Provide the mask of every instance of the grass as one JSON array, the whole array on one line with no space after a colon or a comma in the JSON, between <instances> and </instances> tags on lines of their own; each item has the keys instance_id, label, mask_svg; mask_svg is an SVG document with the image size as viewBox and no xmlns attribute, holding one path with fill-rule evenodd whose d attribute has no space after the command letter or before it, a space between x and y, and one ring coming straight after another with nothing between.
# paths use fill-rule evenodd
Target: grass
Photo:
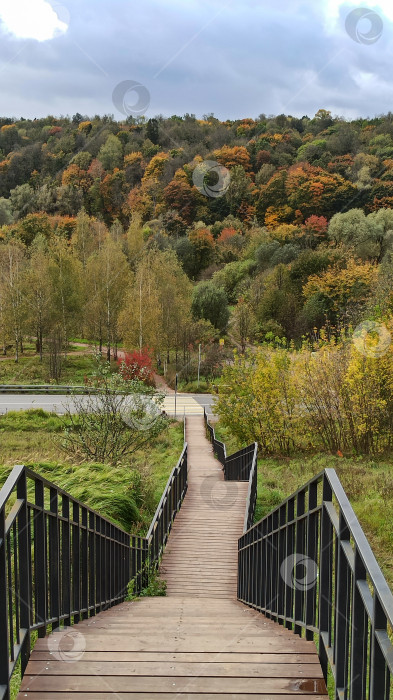
<instances>
[{"instance_id":1,"label":"grass","mask_svg":"<svg viewBox=\"0 0 393 700\"><path fill-rule=\"evenodd\" d=\"M178 389L180 392L200 394L206 394L211 393L211 386L209 382L201 379L198 385L198 381L188 381L190 382L180 381L179 384Z\"/></svg>"},{"instance_id":2,"label":"grass","mask_svg":"<svg viewBox=\"0 0 393 700\"><path fill-rule=\"evenodd\" d=\"M28 411L12 412L0 417L0 438L1 442L0 487L15 464L24 464L64 489L80 500L129 531L140 534L145 534L160 499L169 475L179 458L183 447L183 425L172 422L154 441L151 446L137 452L127 461L116 467L105 464L75 463L61 452L59 445L63 428L64 419L39 409L33 409Z\"/></svg>"},{"instance_id":3,"label":"grass","mask_svg":"<svg viewBox=\"0 0 393 700\"><path fill-rule=\"evenodd\" d=\"M0 384L43 384L50 383L50 379L47 358L44 357L42 364L35 354L26 353L25 355L21 356L17 364L14 359L0 359ZM96 368L94 353L86 355L76 355L68 354L67 360L64 364L59 384L84 384L84 380L86 376L92 374Z\"/></svg>"}]
</instances>

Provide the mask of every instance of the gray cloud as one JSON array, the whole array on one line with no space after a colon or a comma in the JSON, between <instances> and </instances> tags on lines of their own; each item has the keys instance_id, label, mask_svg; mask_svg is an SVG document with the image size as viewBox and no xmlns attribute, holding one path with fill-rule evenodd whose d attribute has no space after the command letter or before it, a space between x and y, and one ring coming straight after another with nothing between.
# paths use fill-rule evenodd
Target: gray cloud
<instances>
[{"instance_id":1,"label":"gray cloud","mask_svg":"<svg viewBox=\"0 0 393 700\"><path fill-rule=\"evenodd\" d=\"M50 41L19 40L0 30L0 114L29 117L80 112L84 114L111 113L120 118L111 101L112 89L122 80L138 80L150 90L151 100L148 116L160 113L164 115L213 112L220 118L237 118L267 113L314 114L318 108L324 107L344 116L373 115L392 109L392 24L384 17L384 34L377 43L367 46L354 42L345 32L345 18L352 7L342 7L336 30L327 29L323 12L323 3L276 0L274 4L263 0L240 0L209 2L202 0L146 0L138 5L128 0L66 0L65 5L71 17L68 33Z\"/></svg>"}]
</instances>

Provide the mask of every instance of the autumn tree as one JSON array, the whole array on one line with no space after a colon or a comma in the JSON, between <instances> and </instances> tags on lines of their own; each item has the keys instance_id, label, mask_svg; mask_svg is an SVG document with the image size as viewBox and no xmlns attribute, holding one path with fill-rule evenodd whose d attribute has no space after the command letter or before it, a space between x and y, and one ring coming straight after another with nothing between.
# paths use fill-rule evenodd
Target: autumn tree
<instances>
[{"instance_id":1,"label":"autumn tree","mask_svg":"<svg viewBox=\"0 0 393 700\"><path fill-rule=\"evenodd\" d=\"M86 272L87 292L88 297L85 312L89 320L91 330L99 341L101 348L103 338L106 345L107 360L110 361L112 345L117 356L117 346L119 338L119 316L125 304L126 292L131 282L131 272L126 257L121 248L121 244L116 243L108 234L100 250L92 254L88 260Z\"/></svg>"},{"instance_id":2,"label":"autumn tree","mask_svg":"<svg viewBox=\"0 0 393 700\"><path fill-rule=\"evenodd\" d=\"M52 305L53 291L51 283L50 270L50 258L48 252L47 242L43 236L37 236L35 239L30 251L30 257L23 281L23 290L27 311L28 328L36 338L36 348L42 363L43 357L44 338L50 334L51 326L53 315Z\"/></svg>"},{"instance_id":3,"label":"autumn tree","mask_svg":"<svg viewBox=\"0 0 393 700\"><path fill-rule=\"evenodd\" d=\"M51 283L51 328L52 338L56 337L66 353L67 344L72 330L77 328L82 306L81 286L82 282L82 265L78 259L73 256L64 239L51 240L49 247L49 275Z\"/></svg>"},{"instance_id":4,"label":"autumn tree","mask_svg":"<svg viewBox=\"0 0 393 700\"><path fill-rule=\"evenodd\" d=\"M160 251L156 249L146 249L142 255L136 267L135 280L129 292L129 298L121 317L123 336L130 347L139 347L140 351L145 347L151 347L158 356L162 353L168 356L171 350L178 352L184 339L185 330L189 321L190 311L191 285L183 271L174 251Z\"/></svg>"},{"instance_id":5,"label":"autumn tree","mask_svg":"<svg viewBox=\"0 0 393 700\"><path fill-rule=\"evenodd\" d=\"M222 288L216 286L211 282L201 282L194 288L192 302L192 312L195 319L204 319L210 321L214 327L221 331L225 331L228 323L229 317L228 301L225 292Z\"/></svg>"},{"instance_id":6,"label":"autumn tree","mask_svg":"<svg viewBox=\"0 0 393 700\"><path fill-rule=\"evenodd\" d=\"M15 350L15 361L18 362L20 354L23 350L23 337L24 325L26 318L26 309L23 291L23 275L26 262L24 245L16 242L5 244L0 246L0 284L1 314L3 321L4 327L3 331L6 338L12 338Z\"/></svg>"},{"instance_id":7,"label":"autumn tree","mask_svg":"<svg viewBox=\"0 0 393 700\"><path fill-rule=\"evenodd\" d=\"M349 259L345 268L329 267L326 271L319 275L314 275L310 276L303 289L305 300L316 294L320 294L330 301L335 312L344 312L354 305L363 305L370 295L376 283L378 275L378 268L369 262L359 263L353 259Z\"/></svg>"},{"instance_id":8,"label":"autumn tree","mask_svg":"<svg viewBox=\"0 0 393 700\"><path fill-rule=\"evenodd\" d=\"M235 338L240 344L242 353L245 353L246 345L254 339L257 327L256 318L252 307L244 298L240 298L239 301L234 310L232 318L231 329Z\"/></svg>"},{"instance_id":9,"label":"autumn tree","mask_svg":"<svg viewBox=\"0 0 393 700\"><path fill-rule=\"evenodd\" d=\"M120 140L114 134L109 134L107 139L103 145L102 145L98 154L98 159L101 163L104 169L108 171L112 171L116 168L120 168L123 163L123 148Z\"/></svg>"}]
</instances>

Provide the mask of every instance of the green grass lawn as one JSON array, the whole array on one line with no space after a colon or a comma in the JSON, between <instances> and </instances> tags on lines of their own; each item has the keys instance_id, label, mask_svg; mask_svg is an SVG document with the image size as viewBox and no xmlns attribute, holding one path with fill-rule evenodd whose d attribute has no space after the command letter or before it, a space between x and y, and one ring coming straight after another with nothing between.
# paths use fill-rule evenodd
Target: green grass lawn
<instances>
[{"instance_id":1,"label":"green grass lawn","mask_svg":"<svg viewBox=\"0 0 393 700\"><path fill-rule=\"evenodd\" d=\"M1 446L0 481L2 486L14 464L25 464L66 490L75 497L128 530L140 534L145 534L160 499L169 475L179 458L183 447L183 425L172 422L151 444L136 452L126 461L115 467L106 464L74 463L61 449L60 443L65 419L38 409L20 412L12 412L0 417L0 442Z\"/></svg>"},{"instance_id":2,"label":"green grass lawn","mask_svg":"<svg viewBox=\"0 0 393 700\"><path fill-rule=\"evenodd\" d=\"M13 358L0 359L0 384L43 384L50 383L50 378L47 358L45 356L41 364L38 356L32 351L28 351L22 356L17 364ZM63 364L62 373L59 382L60 385L74 384L80 385L84 384L85 377L91 375L96 369L96 364L94 352L84 355L68 353L67 359ZM117 366L116 362L112 362L114 370ZM80 352L80 348L75 347L74 349Z\"/></svg>"}]
</instances>

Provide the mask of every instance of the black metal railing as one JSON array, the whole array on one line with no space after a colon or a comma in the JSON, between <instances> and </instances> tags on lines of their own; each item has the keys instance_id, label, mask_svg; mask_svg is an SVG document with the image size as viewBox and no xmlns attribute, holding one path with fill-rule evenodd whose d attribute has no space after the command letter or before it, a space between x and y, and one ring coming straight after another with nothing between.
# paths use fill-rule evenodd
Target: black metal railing
<instances>
[{"instance_id":1,"label":"black metal railing","mask_svg":"<svg viewBox=\"0 0 393 700\"><path fill-rule=\"evenodd\" d=\"M99 389L93 387L89 387L85 385L59 385L53 384L41 385L29 384L31 385L24 384L20 385L0 384L0 394L73 394L71 393L84 394L99 393Z\"/></svg>"},{"instance_id":2,"label":"black metal railing","mask_svg":"<svg viewBox=\"0 0 393 700\"><path fill-rule=\"evenodd\" d=\"M257 479L258 457L258 447L255 442L249 474L249 481L245 514L243 533L246 532L253 525L254 521L257 498Z\"/></svg>"},{"instance_id":3,"label":"black metal railing","mask_svg":"<svg viewBox=\"0 0 393 700\"><path fill-rule=\"evenodd\" d=\"M225 480L238 481L246 481L249 483L244 524L244 532L253 524L257 497L257 470L258 448L257 443L254 443L229 456L226 453L226 447L224 443L216 439L214 427L210 424L205 408L204 413L204 418L207 434L212 445L217 458L222 463Z\"/></svg>"},{"instance_id":4,"label":"black metal railing","mask_svg":"<svg viewBox=\"0 0 393 700\"><path fill-rule=\"evenodd\" d=\"M238 599L296 633L316 642L325 679L332 678L335 700L389 700L393 662L392 632L393 628L393 597L384 577L335 471L327 469L299 490L246 532L239 541Z\"/></svg>"},{"instance_id":5,"label":"black metal railing","mask_svg":"<svg viewBox=\"0 0 393 700\"><path fill-rule=\"evenodd\" d=\"M227 457L223 466L225 478L226 480L243 481L249 481L251 469L252 469L253 458L255 453L255 442L247 447L243 448L237 452Z\"/></svg>"},{"instance_id":6,"label":"black metal railing","mask_svg":"<svg viewBox=\"0 0 393 700\"><path fill-rule=\"evenodd\" d=\"M213 446L213 450L215 455L224 468L226 460L226 448L224 443L216 439L215 434L214 428L209 422L207 414L206 409L204 409L204 420L207 433L209 439Z\"/></svg>"},{"instance_id":7,"label":"black metal railing","mask_svg":"<svg viewBox=\"0 0 393 700\"><path fill-rule=\"evenodd\" d=\"M177 465L172 472L170 476L146 537L149 560L152 565L158 563L161 557L171 529L175 515L179 510L187 490L187 445L185 445L181 456Z\"/></svg>"},{"instance_id":8,"label":"black metal railing","mask_svg":"<svg viewBox=\"0 0 393 700\"><path fill-rule=\"evenodd\" d=\"M61 489L24 466L15 467L0 491L0 700L9 700L11 678L19 659L23 676L30 654L32 632L36 631L40 637L62 624L70 625L124 601L130 580L133 580L133 593L140 592L146 581L146 563L157 565L173 522L187 489L187 445L185 444L179 462L172 472L146 537L131 535Z\"/></svg>"}]
</instances>

